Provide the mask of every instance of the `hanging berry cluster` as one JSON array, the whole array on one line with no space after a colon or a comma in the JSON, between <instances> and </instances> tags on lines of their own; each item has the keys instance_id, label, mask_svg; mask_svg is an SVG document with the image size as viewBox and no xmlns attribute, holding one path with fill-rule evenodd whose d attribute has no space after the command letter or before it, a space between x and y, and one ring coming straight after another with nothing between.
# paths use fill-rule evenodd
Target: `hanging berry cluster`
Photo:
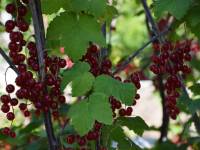
<instances>
[{"instance_id":1,"label":"hanging berry cluster","mask_svg":"<svg viewBox=\"0 0 200 150\"><path fill-rule=\"evenodd\" d=\"M121 81L122 83L122 79L118 76L114 76L112 73L112 65L111 61L107 58L101 58L100 50L99 50L98 46L94 44L90 44L89 49L88 47L87 52L84 57L80 60L89 63L90 67L90 72L96 77L100 75L105 74L110 76L117 80ZM79 136L81 135L73 135L75 134L68 135L66 139L68 144L73 144L76 142L83 149L87 147L88 142L98 140L101 134L101 130L102 124L96 121L92 130L90 131L85 135L81 137ZM124 108L121 102L114 97L112 95L109 99L113 113L113 118L116 119L119 117L123 117L130 116L132 115L133 109L130 105L126 108ZM125 80L123 81L124 83L131 82L135 84L135 85L138 89L141 87L140 82L139 76L136 72L135 74L131 75L130 80ZM141 97L137 93L133 101L133 105L135 105L137 100ZM102 147L101 150L106 150L106 148ZM69 150L73 150L71 149L69 148Z\"/></svg>"},{"instance_id":2,"label":"hanging berry cluster","mask_svg":"<svg viewBox=\"0 0 200 150\"><path fill-rule=\"evenodd\" d=\"M6 6L6 11L12 15L12 19L7 21L5 24L5 29L9 34L10 38L10 42L8 46L9 50L9 56L11 57L11 61L17 66L18 72L19 74L15 81L17 88L15 88L13 84L8 84L6 87L7 94L1 96L0 100L2 104L1 111L6 114L6 116L9 121L13 121L15 118L14 110L17 105L26 118L30 116L30 112L28 109L28 105L33 105L35 108L35 112L38 116L42 112L46 112L51 109L53 115L55 119L59 116L58 107L59 109L59 104L65 103L65 98L62 94L60 89L60 85L61 79L58 74L60 69L66 67L66 61L58 57L49 57L45 52L45 67L46 75L44 83L40 82L37 76L39 70L39 66L37 56L37 51L36 44L32 41L26 41L23 34L29 30L29 23L25 22L25 18L28 12L28 0L24 0L20 1L16 1L16 3L11 3ZM6 127L2 130L2 134L9 135L15 138L15 133L10 128ZM44 86L47 86L47 91L45 90Z\"/></svg>"},{"instance_id":3,"label":"hanging berry cluster","mask_svg":"<svg viewBox=\"0 0 200 150\"><path fill-rule=\"evenodd\" d=\"M165 106L166 104L167 111L169 115L172 119L176 119L177 116L180 112L177 106L176 107L177 100L179 97L179 92L182 85L179 75L184 76L191 73L191 69L187 66L185 62L187 61L191 61L191 53L190 55L191 47L191 41L187 40L183 41L181 41L174 43L170 42L166 42L166 43L162 45L158 43L154 43L153 46L154 50L154 54L151 58L153 63L150 67L150 69L153 73L157 75L162 74L166 80L164 84L165 91L166 95L165 100L166 98Z\"/></svg>"}]
</instances>

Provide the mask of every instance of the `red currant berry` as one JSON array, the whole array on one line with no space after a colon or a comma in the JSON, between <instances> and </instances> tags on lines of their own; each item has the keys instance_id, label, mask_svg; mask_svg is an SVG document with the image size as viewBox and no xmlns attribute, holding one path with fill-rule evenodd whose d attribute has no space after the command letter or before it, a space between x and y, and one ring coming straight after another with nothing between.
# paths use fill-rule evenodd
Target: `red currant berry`
<instances>
[{"instance_id":1,"label":"red currant berry","mask_svg":"<svg viewBox=\"0 0 200 150\"><path fill-rule=\"evenodd\" d=\"M27 109L25 112L24 110L24 115L25 117L29 117L30 115L30 113Z\"/></svg>"},{"instance_id":2,"label":"red currant berry","mask_svg":"<svg viewBox=\"0 0 200 150\"><path fill-rule=\"evenodd\" d=\"M10 93L14 92L15 88L12 84L8 84L6 87L6 91L9 93Z\"/></svg>"},{"instance_id":3,"label":"red currant berry","mask_svg":"<svg viewBox=\"0 0 200 150\"><path fill-rule=\"evenodd\" d=\"M9 20L5 23L6 31L7 31L11 32L15 27L16 24L15 21L11 20Z\"/></svg>"},{"instance_id":4,"label":"red currant berry","mask_svg":"<svg viewBox=\"0 0 200 150\"><path fill-rule=\"evenodd\" d=\"M16 8L15 4L11 3L12 4L8 4L6 7L6 11L11 14L15 13Z\"/></svg>"},{"instance_id":5,"label":"red currant berry","mask_svg":"<svg viewBox=\"0 0 200 150\"><path fill-rule=\"evenodd\" d=\"M60 59L59 62L59 64L58 64L60 68L64 68L66 65L66 60L64 59Z\"/></svg>"},{"instance_id":6,"label":"red currant berry","mask_svg":"<svg viewBox=\"0 0 200 150\"><path fill-rule=\"evenodd\" d=\"M22 5L18 7L18 15L21 16L25 16L27 13L27 8L24 6Z\"/></svg>"},{"instance_id":7,"label":"red currant berry","mask_svg":"<svg viewBox=\"0 0 200 150\"><path fill-rule=\"evenodd\" d=\"M69 137L68 135L66 139L68 144L73 144L75 141L75 136L73 135L69 135Z\"/></svg>"},{"instance_id":8,"label":"red currant berry","mask_svg":"<svg viewBox=\"0 0 200 150\"><path fill-rule=\"evenodd\" d=\"M16 138L16 133L12 131L11 131L9 135L11 136L9 137Z\"/></svg>"},{"instance_id":9,"label":"red currant berry","mask_svg":"<svg viewBox=\"0 0 200 150\"><path fill-rule=\"evenodd\" d=\"M12 121L13 120L15 119L15 116L13 112L8 112L6 116L8 120Z\"/></svg>"},{"instance_id":10,"label":"red currant berry","mask_svg":"<svg viewBox=\"0 0 200 150\"><path fill-rule=\"evenodd\" d=\"M4 113L8 113L10 110L10 106L6 104L3 104L1 107L1 111Z\"/></svg>"},{"instance_id":11,"label":"red currant berry","mask_svg":"<svg viewBox=\"0 0 200 150\"><path fill-rule=\"evenodd\" d=\"M9 103L11 99L10 96L6 95L2 95L1 98L1 102L5 104L8 104Z\"/></svg>"},{"instance_id":12,"label":"red currant berry","mask_svg":"<svg viewBox=\"0 0 200 150\"><path fill-rule=\"evenodd\" d=\"M22 102L19 106L20 110L23 111L27 109L27 104L23 103Z\"/></svg>"},{"instance_id":13,"label":"red currant berry","mask_svg":"<svg viewBox=\"0 0 200 150\"><path fill-rule=\"evenodd\" d=\"M12 98L10 102L11 106L16 106L18 104L18 100L16 98Z\"/></svg>"},{"instance_id":14,"label":"red currant berry","mask_svg":"<svg viewBox=\"0 0 200 150\"><path fill-rule=\"evenodd\" d=\"M126 114L127 116L131 116L133 110L132 107L128 107L126 110Z\"/></svg>"},{"instance_id":15,"label":"red currant berry","mask_svg":"<svg viewBox=\"0 0 200 150\"><path fill-rule=\"evenodd\" d=\"M124 109L120 109L119 112L120 117L121 116L125 116L126 114L126 110Z\"/></svg>"},{"instance_id":16,"label":"red currant berry","mask_svg":"<svg viewBox=\"0 0 200 150\"><path fill-rule=\"evenodd\" d=\"M63 96L59 96L58 101L62 104L64 104L66 101L65 97Z\"/></svg>"}]
</instances>

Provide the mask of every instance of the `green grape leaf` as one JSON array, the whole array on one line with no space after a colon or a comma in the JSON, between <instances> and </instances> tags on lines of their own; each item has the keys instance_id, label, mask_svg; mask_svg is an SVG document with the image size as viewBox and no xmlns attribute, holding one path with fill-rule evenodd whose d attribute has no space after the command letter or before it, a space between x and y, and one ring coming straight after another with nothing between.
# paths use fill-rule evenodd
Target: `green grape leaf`
<instances>
[{"instance_id":1,"label":"green grape leaf","mask_svg":"<svg viewBox=\"0 0 200 150\"><path fill-rule=\"evenodd\" d=\"M95 121L92 116L92 112L91 114L89 107L89 102L88 104L87 100L81 100L83 101L73 104L69 110L68 115L71 119L71 123L74 127L77 132L82 136L88 132L90 130L91 130Z\"/></svg>"},{"instance_id":2,"label":"green grape leaf","mask_svg":"<svg viewBox=\"0 0 200 150\"><path fill-rule=\"evenodd\" d=\"M167 11L168 12L170 13L178 19L180 19L185 16L190 7L191 1L189 0L155 0L154 3L154 11L156 16L160 18L162 16L163 12Z\"/></svg>"},{"instance_id":3,"label":"green grape leaf","mask_svg":"<svg viewBox=\"0 0 200 150\"><path fill-rule=\"evenodd\" d=\"M113 96L117 98L117 99L122 101L123 103L127 105L131 105L133 103L133 99L136 91L134 85L130 83L123 83L117 80L116 80L109 76L105 75L101 75L96 78L94 85L94 91L99 93L103 93L107 95L108 96Z\"/></svg>"},{"instance_id":4,"label":"green grape leaf","mask_svg":"<svg viewBox=\"0 0 200 150\"><path fill-rule=\"evenodd\" d=\"M62 8L67 8L71 6L70 3L70 1L68 0L41 0L42 12L45 14L51 14L56 13Z\"/></svg>"},{"instance_id":5,"label":"green grape leaf","mask_svg":"<svg viewBox=\"0 0 200 150\"><path fill-rule=\"evenodd\" d=\"M95 80L94 76L90 73L88 72L84 72L86 73L82 73L82 75L76 77L72 82L72 95L73 97L82 96L92 88L94 80Z\"/></svg>"},{"instance_id":6,"label":"green grape leaf","mask_svg":"<svg viewBox=\"0 0 200 150\"><path fill-rule=\"evenodd\" d=\"M111 125L113 120L112 115L112 109L111 109L108 96L105 95L100 93L93 93L89 98L89 109L92 114L93 118L98 121L104 124L106 124Z\"/></svg>"},{"instance_id":7,"label":"green grape leaf","mask_svg":"<svg viewBox=\"0 0 200 150\"><path fill-rule=\"evenodd\" d=\"M61 85L61 89L64 90L65 88L69 83L70 82L75 79L75 78L80 76L84 73L88 72L90 69L90 67L88 63L84 62L78 62L76 63L75 63L71 69L66 70L62 73L63 79Z\"/></svg>"},{"instance_id":8,"label":"green grape leaf","mask_svg":"<svg viewBox=\"0 0 200 150\"><path fill-rule=\"evenodd\" d=\"M47 47L51 49L51 42L54 41L54 48L56 43L59 44L57 43L61 44L57 46L58 50L60 46L65 48L65 53L75 62L82 58L82 57L86 52L90 41L91 41L100 45L101 46L105 46L105 40L101 31L101 26L95 19L95 18L86 14L82 14L76 15L78 14L63 12L65 13L61 13L61 15L56 17L50 24L47 30ZM55 48L53 53L55 53ZM60 40L60 42L57 41Z\"/></svg>"},{"instance_id":9,"label":"green grape leaf","mask_svg":"<svg viewBox=\"0 0 200 150\"><path fill-rule=\"evenodd\" d=\"M131 130L132 130L137 134L141 136L142 136L142 135L144 131L149 129L148 125L147 125L143 119L139 117L127 117L125 118L118 118L117 123L122 126L126 126Z\"/></svg>"},{"instance_id":10,"label":"green grape leaf","mask_svg":"<svg viewBox=\"0 0 200 150\"><path fill-rule=\"evenodd\" d=\"M72 8L73 11L78 12L84 11L89 13L93 15L98 17L102 15L103 15L106 10L107 2L107 0L71 0L71 4Z\"/></svg>"}]
</instances>

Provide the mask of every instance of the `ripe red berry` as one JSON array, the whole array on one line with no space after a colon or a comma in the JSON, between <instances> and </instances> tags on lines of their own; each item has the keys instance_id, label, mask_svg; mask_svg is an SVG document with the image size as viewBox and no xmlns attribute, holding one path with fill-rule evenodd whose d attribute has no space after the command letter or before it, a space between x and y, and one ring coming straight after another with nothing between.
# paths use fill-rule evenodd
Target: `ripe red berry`
<instances>
[{"instance_id":1,"label":"ripe red berry","mask_svg":"<svg viewBox=\"0 0 200 150\"><path fill-rule=\"evenodd\" d=\"M25 117L29 117L30 115L30 113L27 109L25 112L24 110L24 115Z\"/></svg>"},{"instance_id":2,"label":"ripe red berry","mask_svg":"<svg viewBox=\"0 0 200 150\"><path fill-rule=\"evenodd\" d=\"M21 18L21 16L25 16L27 13L27 8L24 6L22 5L18 7L18 14Z\"/></svg>"},{"instance_id":3,"label":"ripe red berry","mask_svg":"<svg viewBox=\"0 0 200 150\"><path fill-rule=\"evenodd\" d=\"M135 99L140 99L140 94L137 93L135 96Z\"/></svg>"},{"instance_id":4,"label":"ripe red berry","mask_svg":"<svg viewBox=\"0 0 200 150\"><path fill-rule=\"evenodd\" d=\"M6 104L3 104L1 107L1 111L4 113L8 113L10 110L10 106Z\"/></svg>"},{"instance_id":5,"label":"ripe red berry","mask_svg":"<svg viewBox=\"0 0 200 150\"><path fill-rule=\"evenodd\" d=\"M119 112L120 117L121 116L125 116L126 114L126 110L124 109L120 109Z\"/></svg>"},{"instance_id":6,"label":"ripe red berry","mask_svg":"<svg viewBox=\"0 0 200 150\"><path fill-rule=\"evenodd\" d=\"M11 20L9 20L5 23L5 27L7 32L11 32L15 27L16 24L15 21Z\"/></svg>"},{"instance_id":7,"label":"ripe red berry","mask_svg":"<svg viewBox=\"0 0 200 150\"><path fill-rule=\"evenodd\" d=\"M12 131L11 131L9 135L11 136L9 137L16 138L16 133Z\"/></svg>"},{"instance_id":8,"label":"ripe red berry","mask_svg":"<svg viewBox=\"0 0 200 150\"><path fill-rule=\"evenodd\" d=\"M27 109L27 104L23 103L22 102L19 106L20 110L23 111Z\"/></svg>"},{"instance_id":9,"label":"ripe red berry","mask_svg":"<svg viewBox=\"0 0 200 150\"><path fill-rule=\"evenodd\" d=\"M78 139L78 143L80 146L84 146L86 143L86 139L82 137L83 138Z\"/></svg>"},{"instance_id":10,"label":"ripe red berry","mask_svg":"<svg viewBox=\"0 0 200 150\"><path fill-rule=\"evenodd\" d=\"M68 135L66 139L68 144L73 144L75 141L75 136L73 135L69 135L69 137Z\"/></svg>"},{"instance_id":11,"label":"ripe red berry","mask_svg":"<svg viewBox=\"0 0 200 150\"><path fill-rule=\"evenodd\" d=\"M66 100L64 96L59 96L58 100L61 104L65 103Z\"/></svg>"},{"instance_id":12,"label":"ripe red berry","mask_svg":"<svg viewBox=\"0 0 200 150\"><path fill-rule=\"evenodd\" d=\"M66 65L66 60L64 59L60 59L59 62L59 64L58 64L60 68L64 68Z\"/></svg>"},{"instance_id":13,"label":"ripe red berry","mask_svg":"<svg viewBox=\"0 0 200 150\"><path fill-rule=\"evenodd\" d=\"M12 84L8 84L6 87L6 91L9 93L10 93L14 92L15 88Z\"/></svg>"},{"instance_id":14,"label":"ripe red berry","mask_svg":"<svg viewBox=\"0 0 200 150\"><path fill-rule=\"evenodd\" d=\"M22 20L21 19L18 23L17 21L17 25L20 31L25 32L29 29L29 24L26 22Z\"/></svg>"},{"instance_id":15,"label":"ripe red berry","mask_svg":"<svg viewBox=\"0 0 200 150\"><path fill-rule=\"evenodd\" d=\"M10 102L11 106L16 106L18 104L18 100L16 98L12 98Z\"/></svg>"},{"instance_id":16,"label":"ripe red berry","mask_svg":"<svg viewBox=\"0 0 200 150\"><path fill-rule=\"evenodd\" d=\"M98 47L95 45L91 45L89 48L89 52L94 53L96 53L98 51Z\"/></svg>"},{"instance_id":17,"label":"ripe red berry","mask_svg":"<svg viewBox=\"0 0 200 150\"><path fill-rule=\"evenodd\" d=\"M116 109L120 109L122 105L121 106L121 102L117 101L116 101L115 105L114 103Z\"/></svg>"},{"instance_id":18,"label":"ripe red berry","mask_svg":"<svg viewBox=\"0 0 200 150\"><path fill-rule=\"evenodd\" d=\"M11 32L10 35L10 40L13 42L19 42L23 40L23 34L20 32Z\"/></svg>"},{"instance_id":19,"label":"ripe red berry","mask_svg":"<svg viewBox=\"0 0 200 150\"><path fill-rule=\"evenodd\" d=\"M5 104L8 104L9 103L11 99L10 96L6 95L2 95L1 98L1 102Z\"/></svg>"},{"instance_id":20,"label":"ripe red berry","mask_svg":"<svg viewBox=\"0 0 200 150\"><path fill-rule=\"evenodd\" d=\"M26 72L27 69L26 64L22 64L18 65L18 70L20 73L25 72Z\"/></svg>"},{"instance_id":21,"label":"ripe red berry","mask_svg":"<svg viewBox=\"0 0 200 150\"><path fill-rule=\"evenodd\" d=\"M6 116L8 120L12 121L13 120L15 119L15 116L13 112L8 112Z\"/></svg>"},{"instance_id":22,"label":"ripe red berry","mask_svg":"<svg viewBox=\"0 0 200 150\"><path fill-rule=\"evenodd\" d=\"M4 129L3 127L2 134L7 135L9 135L11 131L10 128L6 127Z\"/></svg>"},{"instance_id":23,"label":"ripe red berry","mask_svg":"<svg viewBox=\"0 0 200 150\"><path fill-rule=\"evenodd\" d=\"M15 4L11 3L12 4L8 4L6 7L6 11L11 14L15 13L16 8Z\"/></svg>"},{"instance_id":24,"label":"ripe red berry","mask_svg":"<svg viewBox=\"0 0 200 150\"><path fill-rule=\"evenodd\" d=\"M111 62L109 59L105 59L104 61L103 59L102 65L103 67L110 68L112 67L112 63Z\"/></svg>"},{"instance_id":25,"label":"ripe red berry","mask_svg":"<svg viewBox=\"0 0 200 150\"><path fill-rule=\"evenodd\" d=\"M128 107L126 110L126 114L127 116L131 116L133 110L132 107Z\"/></svg>"}]
</instances>

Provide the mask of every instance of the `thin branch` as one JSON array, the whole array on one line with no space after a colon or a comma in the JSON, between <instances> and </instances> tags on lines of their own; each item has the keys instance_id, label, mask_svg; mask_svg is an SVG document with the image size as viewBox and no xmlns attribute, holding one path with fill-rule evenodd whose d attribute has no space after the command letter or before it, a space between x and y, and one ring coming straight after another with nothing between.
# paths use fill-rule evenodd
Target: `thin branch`
<instances>
[{"instance_id":1,"label":"thin branch","mask_svg":"<svg viewBox=\"0 0 200 150\"><path fill-rule=\"evenodd\" d=\"M147 4L146 0L141 0L141 2L143 6L145 13L149 23L150 23L153 33L158 36L159 35L161 36L159 36L158 40L159 38L160 43L164 43L164 39L162 37L164 36L160 35L160 33L160 31L159 31L157 26L153 18L150 10Z\"/></svg>"},{"instance_id":2,"label":"thin branch","mask_svg":"<svg viewBox=\"0 0 200 150\"><path fill-rule=\"evenodd\" d=\"M162 35L163 36L167 34L169 32L170 28L171 27L167 27L165 30L160 33L160 35L156 35L154 36L146 43L140 48L138 50L134 51L134 53L129 56L126 60L122 62L120 66L116 68L116 70L112 73L115 74L116 74L125 69L130 62L137 56L149 45L156 40Z\"/></svg>"},{"instance_id":3,"label":"thin branch","mask_svg":"<svg viewBox=\"0 0 200 150\"><path fill-rule=\"evenodd\" d=\"M19 74L19 72L16 66L15 65L10 59L4 51L4 50L0 48L0 53L2 56L6 61L9 65L10 67L11 68L15 71L18 76Z\"/></svg>"},{"instance_id":4,"label":"thin branch","mask_svg":"<svg viewBox=\"0 0 200 150\"><path fill-rule=\"evenodd\" d=\"M160 128L160 135L159 142L162 142L164 138L166 138L168 133L169 119L169 115L167 113L165 105L165 95L164 91L163 76L161 75L158 76L159 84L159 88L160 94L162 101L162 112L163 110L162 124Z\"/></svg>"},{"instance_id":5,"label":"thin branch","mask_svg":"<svg viewBox=\"0 0 200 150\"><path fill-rule=\"evenodd\" d=\"M35 33L35 37L37 49L38 58L39 68L39 77L41 82L44 82L45 78L45 71L44 54L45 38L44 25L42 15L41 7L41 3L40 0L30 0L30 6L29 4L31 10L33 22ZM54 133L51 117L51 112L49 111L44 113L44 121L48 139L49 143L50 150L57 150L59 149L59 145ZM47 92L46 86L45 88L45 92Z\"/></svg>"}]
</instances>

